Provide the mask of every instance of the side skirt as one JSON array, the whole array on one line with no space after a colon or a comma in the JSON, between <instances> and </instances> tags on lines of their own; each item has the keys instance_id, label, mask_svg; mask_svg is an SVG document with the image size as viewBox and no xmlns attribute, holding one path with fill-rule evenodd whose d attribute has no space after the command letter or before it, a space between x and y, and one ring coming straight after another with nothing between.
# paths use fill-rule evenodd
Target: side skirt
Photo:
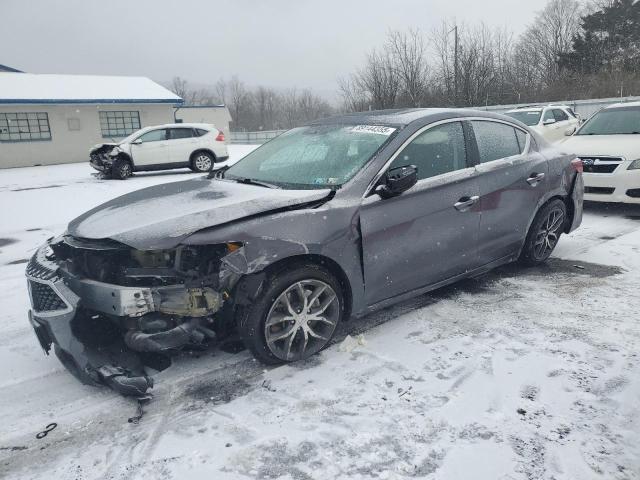
<instances>
[{"instance_id":1,"label":"side skirt","mask_svg":"<svg viewBox=\"0 0 640 480\"><path fill-rule=\"evenodd\" d=\"M384 300L376 303L369 306L360 313L354 314L356 318L361 317L373 312L390 306L436 289L449 285L466 278L472 278L477 277L494 269L502 265L510 263L517 259L517 255L510 255L489 263L470 271L454 276L442 281L422 287Z\"/></svg>"},{"instance_id":2,"label":"side skirt","mask_svg":"<svg viewBox=\"0 0 640 480\"><path fill-rule=\"evenodd\" d=\"M166 170L182 168L188 168L190 164L187 162L172 162L174 163L158 164L139 166L134 166L134 171L149 171Z\"/></svg>"}]
</instances>

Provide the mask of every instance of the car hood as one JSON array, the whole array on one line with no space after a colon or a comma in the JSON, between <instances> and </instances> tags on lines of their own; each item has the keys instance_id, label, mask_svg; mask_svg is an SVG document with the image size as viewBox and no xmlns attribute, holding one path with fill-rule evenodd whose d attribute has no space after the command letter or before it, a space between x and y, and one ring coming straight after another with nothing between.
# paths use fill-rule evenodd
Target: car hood
<instances>
[{"instance_id":1,"label":"car hood","mask_svg":"<svg viewBox=\"0 0 640 480\"><path fill-rule=\"evenodd\" d=\"M73 236L88 239L111 239L141 250L173 248L186 237L199 230L224 224L247 217L319 201L327 197L332 190L280 190L202 177L197 179L159 185L139 190L114 199L91 210L73 220L68 227L68 233Z\"/></svg>"},{"instance_id":2,"label":"car hood","mask_svg":"<svg viewBox=\"0 0 640 480\"><path fill-rule=\"evenodd\" d=\"M634 160L640 158L640 135L572 135L556 147L562 150L580 156L621 156L628 160Z\"/></svg>"}]
</instances>

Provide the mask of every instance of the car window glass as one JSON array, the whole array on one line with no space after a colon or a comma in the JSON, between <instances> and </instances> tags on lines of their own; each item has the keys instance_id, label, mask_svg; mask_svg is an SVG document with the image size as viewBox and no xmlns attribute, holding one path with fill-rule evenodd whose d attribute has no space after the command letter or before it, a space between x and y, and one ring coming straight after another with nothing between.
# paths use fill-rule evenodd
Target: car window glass
<instances>
[{"instance_id":1,"label":"car window glass","mask_svg":"<svg viewBox=\"0 0 640 480\"><path fill-rule=\"evenodd\" d=\"M527 134L521 130L517 129L514 129L515 131L520 151L521 154L524 150L526 145Z\"/></svg>"},{"instance_id":2,"label":"car window glass","mask_svg":"<svg viewBox=\"0 0 640 480\"><path fill-rule=\"evenodd\" d=\"M553 111L555 119L559 122L568 120L568 116L563 110L559 109L554 109Z\"/></svg>"},{"instance_id":3,"label":"car window glass","mask_svg":"<svg viewBox=\"0 0 640 480\"><path fill-rule=\"evenodd\" d=\"M467 161L464 134L461 122L451 122L427 130L418 136L402 150L393 162L389 169L410 165L416 165L418 172L418 179L428 178L467 167Z\"/></svg>"},{"instance_id":4,"label":"car window glass","mask_svg":"<svg viewBox=\"0 0 640 480\"><path fill-rule=\"evenodd\" d=\"M178 139L189 138L193 137L193 132L191 128L172 128L170 129L169 130L169 139L172 140Z\"/></svg>"},{"instance_id":5,"label":"car window glass","mask_svg":"<svg viewBox=\"0 0 640 480\"><path fill-rule=\"evenodd\" d=\"M472 123L478 147L480 159L480 163L483 163L520 154L521 150L513 127L506 124L489 121L473 121Z\"/></svg>"},{"instance_id":6,"label":"car window glass","mask_svg":"<svg viewBox=\"0 0 640 480\"><path fill-rule=\"evenodd\" d=\"M550 119L556 120L552 110L551 109L547 109L544 114L543 118L543 122Z\"/></svg>"},{"instance_id":7,"label":"car window glass","mask_svg":"<svg viewBox=\"0 0 640 480\"><path fill-rule=\"evenodd\" d=\"M139 137L139 140L144 143L150 142L161 141L166 139L166 129L160 129L158 130L154 130L146 133Z\"/></svg>"},{"instance_id":8,"label":"car window glass","mask_svg":"<svg viewBox=\"0 0 640 480\"><path fill-rule=\"evenodd\" d=\"M195 136L199 137L204 135L209 132L205 131L207 130L197 128L196 130L195 128Z\"/></svg>"}]
</instances>

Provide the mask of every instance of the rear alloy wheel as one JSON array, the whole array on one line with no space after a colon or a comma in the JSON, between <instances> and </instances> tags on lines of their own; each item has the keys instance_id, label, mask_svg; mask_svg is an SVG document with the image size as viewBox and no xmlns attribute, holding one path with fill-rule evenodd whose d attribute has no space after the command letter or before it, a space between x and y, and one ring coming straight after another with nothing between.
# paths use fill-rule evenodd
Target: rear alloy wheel
<instances>
[{"instance_id":1,"label":"rear alloy wheel","mask_svg":"<svg viewBox=\"0 0 640 480\"><path fill-rule=\"evenodd\" d=\"M192 169L197 172L205 173L210 171L213 165L214 161L212 155L206 152L198 152L193 156L192 163Z\"/></svg>"},{"instance_id":2,"label":"rear alloy wheel","mask_svg":"<svg viewBox=\"0 0 640 480\"><path fill-rule=\"evenodd\" d=\"M111 169L111 173L112 177L117 179L124 180L132 175L132 166L130 162L121 158L119 158L114 161Z\"/></svg>"},{"instance_id":3,"label":"rear alloy wheel","mask_svg":"<svg viewBox=\"0 0 640 480\"><path fill-rule=\"evenodd\" d=\"M553 251L557 244L566 224L567 212L565 204L560 200L553 200L541 209L536 216L530 228L520 259L524 264L531 265L536 265L542 263L547 260Z\"/></svg>"},{"instance_id":4,"label":"rear alloy wheel","mask_svg":"<svg viewBox=\"0 0 640 480\"><path fill-rule=\"evenodd\" d=\"M246 345L258 359L266 363L281 363L302 360L314 355L329 344L344 313L344 301L340 285L330 273L323 268L315 265L305 265L292 270L281 272L273 276L258 299L240 320L240 332Z\"/></svg>"}]
</instances>

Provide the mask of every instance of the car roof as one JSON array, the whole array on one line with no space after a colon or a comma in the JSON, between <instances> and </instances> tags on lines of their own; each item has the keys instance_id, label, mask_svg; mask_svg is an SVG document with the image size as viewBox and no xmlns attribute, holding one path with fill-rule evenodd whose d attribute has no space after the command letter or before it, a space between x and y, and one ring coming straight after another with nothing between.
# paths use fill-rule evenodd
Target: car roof
<instances>
[{"instance_id":1,"label":"car roof","mask_svg":"<svg viewBox=\"0 0 640 480\"><path fill-rule=\"evenodd\" d=\"M541 111L546 108L560 108L569 109L570 107L566 105L560 104L550 104L546 105L528 106L512 109L505 113L536 111Z\"/></svg>"},{"instance_id":2,"label":"car roof","mask_svg":"<svg viewBox=\"0 0 640 480\"><path fill-rule=\"evenodd\" d=\"M181 127L186 128L201 128L210 130L216 128L213 124L198 123L173 123L171 124L167 124L148 126L140 129L140 131L144 130L148 130L164 128L177 128Z\"/></svg>"},{"instance_id":3,"label":"car roof","mask_svg":"<svg viewBox=\"0 0 640 480\"><path fill-rule=\"evenodd\" d=\"M510 110L505 113L524 112L538 112L542 111L544 107L522 107L524 108L519 108Z\"/></svg>"},{"instance_id":4,"label":"car roof","mask_svg":"<svg viewBox=\"0 0 640 480\"><path fill-rule=\"evenodd\" d=\"M513 121L513 119L494 113L480 110L449 108L408 108L406 109L397 109L370 111L343 114L325 118L311 122L309 125L354 124L406 126L414 122L429 123L441 120L461 117L480 117L492 119L505 120Z\"/></svg>"},{"instance_id":5,"label":"car roof","mask_svg":"<svg viewBox=\"0 0 640 480\"><path fill-rule=\"evenodd\" d=\"M623 108L625 107L634 108L640 107L640 101L635 101L637 102L623 102L617 103L604 107L605 109L618 108Z\"/></svg>"}]
</instances>

